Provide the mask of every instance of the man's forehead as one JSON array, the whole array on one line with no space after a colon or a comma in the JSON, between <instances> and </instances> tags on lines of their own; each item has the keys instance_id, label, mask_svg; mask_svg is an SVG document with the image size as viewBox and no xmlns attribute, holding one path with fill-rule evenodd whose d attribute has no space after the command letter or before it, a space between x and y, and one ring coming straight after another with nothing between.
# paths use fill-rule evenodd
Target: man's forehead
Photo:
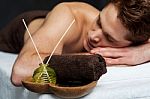
<instances>
[{"instance_id":1,"label":"man's forehead","mask_svg":"<svg viewBox=\"0 0 150 99\"><path fill-rule=\"evenodd\" d=\"M97 16L99 17L98 21L101 25L102 29L102 31L108 35L110 37L114 39L114 41L124 41L122 42L126 41L124 42L128 41L126 39L126 35L129 33L127 29L122 25L121 21L117 18L116 14L111 17L110 16L111 13L107 14L107 12L103 12L105 13L101 13Z\"/></svg>"}]
</instances>

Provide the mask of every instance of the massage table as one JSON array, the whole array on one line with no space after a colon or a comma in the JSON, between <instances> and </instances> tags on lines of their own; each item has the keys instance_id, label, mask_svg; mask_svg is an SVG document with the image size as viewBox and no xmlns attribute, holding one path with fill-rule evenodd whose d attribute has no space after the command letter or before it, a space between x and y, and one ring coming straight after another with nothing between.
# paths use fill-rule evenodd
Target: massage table
<instances>
[{"instance_id":1,"label":"massage table","mask_svg":"<svg viewBox=\"0 0 150 99\"><path fill-rule=\"evenodd\" d=\"M107 73L102 76L98 81L97 85L90 94L87 95L81 98L82 99L150 99L150 61L149 63L145 63L140 65L129 67L107 67ZM0 52L0 99L61 99L52 94L40 94L29 91L23 87L17 87L13 86L10 80L11 73L13 64L16 58L17 58L17 54L13 54L2 52Z\"/></svg>"}]
</instances>

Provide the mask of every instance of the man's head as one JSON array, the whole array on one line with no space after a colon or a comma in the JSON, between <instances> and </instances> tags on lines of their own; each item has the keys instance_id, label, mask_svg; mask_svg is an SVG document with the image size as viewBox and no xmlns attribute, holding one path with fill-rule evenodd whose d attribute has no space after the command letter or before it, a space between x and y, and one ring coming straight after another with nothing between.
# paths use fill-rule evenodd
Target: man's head
<instances>
[{"instance_id":1,"label":"man's head","mask_svg":"<svg viewBox=\"0 0 150 99\"><path fill-rule=\"evenodd\" d=\"M150 0L111 0L111 3L114 4L118 11L118 16L117 16L120 20L124 27L125 27L129 30L129 34L126 37L126 39L130 41L134 44L138 44L142 43L146 41L150 38Z\"/></svg>"},{"instance_id":2,"label":"man's head","mask_svg":"<svg viewBox=\"0 0 150 99\"><path fill-rule=\"evenodd\" d=\"M92 48L101 46L112 47L123 47L131 45L140 44L146 42L150 37L150 1L148 0L112 0L100 13L100 14L96 19L90 30L88 32L88 36L86 40L84 42L85 47L87 50L91 50Z\"/></svg>"}]
</instances>

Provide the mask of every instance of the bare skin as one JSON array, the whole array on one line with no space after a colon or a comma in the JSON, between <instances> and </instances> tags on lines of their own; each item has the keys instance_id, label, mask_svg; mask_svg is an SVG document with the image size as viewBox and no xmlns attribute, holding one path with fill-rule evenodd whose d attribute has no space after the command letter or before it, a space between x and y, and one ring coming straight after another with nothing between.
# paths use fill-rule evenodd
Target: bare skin
<instances>
[{"instance_id":1,"label":"bare skin","mask_svg":"<svg viewBox=\"0 0 150 99\"><path fill-rule=\"evenodd\" d=\"M149 54L150 56L150 51L147 49L150 49L150 42L145 43L147 44L140 45L136 47L131 46L129 47L120 48L106 47L98 47L91 50L91 53L94 54L94 53L102 55L105 59L106 62L108 66L118 66L116 65L121 66L119 65L124 66L136 66L137 64L141 64L149 61L150 59Z\"/></svg>"},{"instance_id":2,"label":"bare skin","mask_svg":"<svg viewBox=\"0 0 150 99\"><path fill-rule=\"evenodd\" d=\"M57 48L55 52L55 54L71 53L86 52L96 53L97 52L101 53L99 49L100 47L105 48L121 48L128 47L131 43L132 42L125 40L125 35L127 35L128 31L121 23L119 19L117 17L117 9L113 6L115 5L110 4L101 11L101 12L88 4L82 3L72 2L74 3L62 3L58 5L50 12L49 13L45 19L38 19L34 20L30 23L28 27L37 46L41 56L42 56L43 61L46 56L50 55L50 54L61 37L72 21L75 19L75 22L70 29ZM14 64L12 72L11 80L14 85L17 86L21 86L21 80L28 76L32 75L34 70L39 66L40 61L31 41L26 31L24 38L24 45Z\"/></svg>"}]
</instances>

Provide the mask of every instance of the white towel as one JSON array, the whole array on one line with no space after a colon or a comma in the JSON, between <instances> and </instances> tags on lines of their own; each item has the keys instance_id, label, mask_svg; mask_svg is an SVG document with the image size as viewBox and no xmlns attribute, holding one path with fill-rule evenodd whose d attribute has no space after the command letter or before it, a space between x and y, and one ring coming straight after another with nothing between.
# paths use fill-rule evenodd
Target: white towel
<instances>
[{"instance_id":1,"label":"white towel","mask_svg":"<svg viewBox=\"0 0 150 99\"><path fill-rule=\"evenodd\" d=\"M107 67L108 72L101 77L98 82L97 85L92 92L84 97L81 98L86 99L150 99L150 72L149 74L150 68L150 63L147 63L132 67ZM12 68L12 66L17 56L16 54L12 54L8 53L0 52L0 95L0 99L59 99L59 98L53 95L49 94L40 94L34 93L29 91L24 88L20 87L15 87L11 84L10 79L11 72Z\"/></svg>"}]
</instances>

